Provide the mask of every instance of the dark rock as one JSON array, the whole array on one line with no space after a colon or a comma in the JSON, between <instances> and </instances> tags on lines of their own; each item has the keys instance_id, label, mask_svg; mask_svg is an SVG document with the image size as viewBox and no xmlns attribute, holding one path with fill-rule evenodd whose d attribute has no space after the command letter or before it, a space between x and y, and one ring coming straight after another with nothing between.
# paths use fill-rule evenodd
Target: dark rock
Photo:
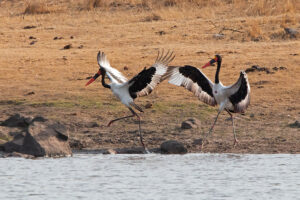
<instances>
[{"instance_id":1,"label":"dark rock","mask_svg":"<svg viewBox=\"0 0 300 200\"><path fill-rule=\"evenodd\" d=\"M190 119L183 121L181 125L181 129L188 129L197 128L201 126L201 121L195 118L190 118Z\"/></svg>"},{"instance_id":2,"label":"dark rock","mask_svg":"<svg viewBox=\"0 0 300 200\"><path fill-rule=\"evenodd\" d=\"M20 152L24 141L24 135L20 133L21 134L17 134L12 141L5 143L3 146L5 152Z\"/></svg>"},{"instance_id":3,"label":"dark rock","mask_svg":"<svg viewBox=\"0 0 300 200\"><path fill-rule=\"evenodd\" d=\"M78 49L82 49L83 47L83 45L79 45L78 48Z\"/></svg>"},{"instance_id":4,"label":"dark rock","mask_svg":"<svg viewBox=\"0 0 300 200\"><path fill-rule=\"evenodd\" d=\"M150 102L148 102L144 105L145 109L148 109L152 107L154 105Z\"/></svg>"},{"instance_id":5,"label":"dark rock","mask_svg":"<svg viewBox=\"0 0 300 200\"><path fill-rule=\"evenodd\" d=\"M60 40L64 38L62 37L57 37L57 36L52 39L54 40Z\"/></svg>"},{"instance_id":6,"label":"dark rock","mask_svg":"<svg viewBox=\"0 0 300 200\"><path fill-rule=\"evenodd\" d=\"M74 39L74 36L70 36L70 39Z\"/></svg>"},{"instance_id":7,"label":"dark rock","mask_svg":"<svg viewBox=\"0 0 300 200\"><path fill-rule=\"evenodd\" d=\"M1 123L1 126L14 127L26 127L32 122L33 118L34 117L23 116L19 114L16 114L12 116L8 118L8 119Z\"/></svg>"},{"instance_id":8,"label":"dark rock","mask_svg":"<svg viewBox=\"0 0 300 200\"><path fill-rule=\"evenodd\" d=\"M157 32L156 33L156 34L161 35L165 35L167 33L164 31L159 31Z\"/></svg>"},{"instance_id":9,"label":"dark rock","mask_svg":"<svg viewBox=\"0 0 300 200\"><path fill-rule=\"evenodd\" d=\"M285 33L289 35L291 39L292 38L297 38L298 34L299 36L299 31L295 30L297 29L289 28L284 28Z\"/></svg>"},{"instance_id":10,"label":"dark rock","mask_svg":"<svg viewBox=\"0 0 300 200\"><path fill-rule=\"evenodd\" d=\"M161 145L161 153L168 154L182 154L187 153L187 150L182 143L179 142L174 140L168 140L170 141L163 142Z\"/></svg>"},{"instance_id":11,"label":"dark rock","mask_svg":"<svg viewBox=\"0 0 300 200\"><path fill-rule=\"evenodd\" d=\"M64 49L68 49L72 48L72 44L67 44L69 45L66 45L62 48Z\"/></svg>"},{"instance_id":12,"label":"dark rock","mask_svg":"<svg viewBox=\"0 0 300 200\"><path fill-rule=\"evenodd\" d=\"M25 25L24 29L31 29L36 28L36 26L30 25L26 26Z\"/></svg>"},{"instance_id":13,"label":"dark rock","mask_svg":"<svg viewBox=\"0 0 300 200\"><path fill-rule=\"evenodd\" d=\"M1 142L1 138L0 140L0 155L1 155L1 151L4 151L4 146ZM2 156L0 156L0 157L1 157Z\"/></svg>"},{"instance_id":14,"label":"dark rock","mask_svg":"<svg viewBox=\"0 0 300 200\"><path fill-rule=\"evenodd\" d=\"M134 147L130 148L118 148L113 150L118 154L144 154L145 152L144 148L142 147Z\"/></svg>"},{"instance_id":15,"label":"dark rock","mask_svg":"<svg viewBox=\"0 0 300 200\"><path fill-rule=\"evenodd\" d=\"M35 93L36 92L33 91L29 92L26 94L25 95L25 96L34 95Z\"/></svg>"},{"instance_id":16,"label":"dark rock","mask_svg":"<svg viewBox=\"0 0 300 200\"><path fill-rule=\"evenodd\" d=\"M297 119L294 123L289 124L289 127L294 128L300 128L300 123Z\"/></svg>"},{"instance_id":17,"label":"dark rock","mask_svg":"<svg viewBox=\"0 0 300 200\"><path fill-rule=\"evenodd\" d=\"M32 36L30 36L29 39L36 39L36 37Z\"/></svg>"},{"instance_id":18,"label":"dark rock","mask_svg":"<svg viewBox=\"0 0 300 200\"><path fill-rule=\"evenodd\" d=\"M30 45L34 45L37 41L33 40L35 41L31 41L30 44Z\"/></svg>"},{"instance_id":19,"label":"dark rock","mask_svg":"<svg viewBox=\"0 0 300 200\"><path fill-rule=\"evenodd\" d=\"M85 147L81 141L73 138L70 138L69 144L72 149L83 149Z\"/></svg>"},{"instance_id":20,"label":"dark rock","mask_svg":"<svg viewBox=\"0 0 300 200\"><path fill-rule=\"evenodd\" d=\"M193 141L193 145L202 145L203 139L201 137L200 139L196 139Z\"/></svg>"},{"instance_id":21,"label":"dark rock","mask_svg":"<svg viewBox=\"0 0 300 200\"><path fill-rule=\"evenodd\" d=\"M92 128L99 127L99 124L96 122L89 122L84 125L86 128Z\"/></svg>"},{"instance_id":22,"label":"dark rock","mask_svg":"<svg viewBox=\"0 0 300 200\"><path fill-rule=\"evenodd\" d=\"M27 128L30 124L34 122L34 121L45 122L48 120L41 116L31 117L33 116L25 116L18 114L16 114L10 117L6 120L0 124L2 126L10 127L14 127Z\"/></svg>"},{"instance_id":23,"label":"dark rock","mask_svg":"<svg viewBox=\"0 0 300 200\"><path fill-rule=\"evenodd\" d=\"M127 71L129 68L126 66L124 66L123 69L125 71Z\"/></svg>"},{"instance_id":24,"label":"dark rock","mask_svg":"<svg viewBox=\"0 0 300 200\"><path fill-rule=\"evenodd\" d=\"M278 68L280 69L278 70L287 70L287 68L282 66Z\"/></svg>"},{"instance_id":25,"label":"dark rock","mask_svg":"<svg viewBox=\"0 0 300 200\"><path fill-rule=\"evenodd\" d=\"M263 71L267 73L267 74L271 74L275 72L271 72L268 68L264 67L261 67L257 65L253 65L251 68L247 68L245 71L246 73L258 71L259 72Z\"/></svg>"},{"instance_id":26,"label":"dark rock","mask_svg":"<svg viewBox=\"0 0 300 200\"><path fill-rule=\"evenodd\" d=\"M26 132L25 136L21 134L15 136L13 140L4 144L4 150L9 153L13 152L17 152L31 155L36 157L47 156L66 156L72 154L69 144L68 139L68 135L65 127L58 123L46 123L41 121L41 118L37 118L37 120L32 122L29 126Z\"/></svg>"}]
</instances>

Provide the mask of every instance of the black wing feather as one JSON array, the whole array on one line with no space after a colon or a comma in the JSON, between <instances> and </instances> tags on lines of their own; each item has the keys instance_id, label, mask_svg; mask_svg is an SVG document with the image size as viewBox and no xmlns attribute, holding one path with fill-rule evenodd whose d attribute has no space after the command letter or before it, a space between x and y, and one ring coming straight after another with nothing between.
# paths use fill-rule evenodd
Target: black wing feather
<instances>
[{"instance_id":1,"label":"black wing feather","mask_svg":"<svg viewBox=\"0 0 300 200\"><path fill-rule=\"evenodd\" d=\"M184 76L191 79L191 80L199 85L202 89L204 91L209 95L212 97L214 97L213 94L212 89L207 79L198 69L194 67L189 65L185 65L184 67L180 67L179 70L180 73Z\"/></svg>"},{"instance_id":2,"label":"black wing feather","mask_svg":"<svg viewBox=\"0 0 300 200\"><path fill-rule=\"evenodd\" d=\"M138 74L129 81L129 85L130 85L129 89L130 95L133 99L137 97L137 93L141 91L151 82L152 78L156 71L156 69L155 67L151 67L147 69L145 69ZM152 91L148 92L151 93Z\"/></svg>"}]
</instances>

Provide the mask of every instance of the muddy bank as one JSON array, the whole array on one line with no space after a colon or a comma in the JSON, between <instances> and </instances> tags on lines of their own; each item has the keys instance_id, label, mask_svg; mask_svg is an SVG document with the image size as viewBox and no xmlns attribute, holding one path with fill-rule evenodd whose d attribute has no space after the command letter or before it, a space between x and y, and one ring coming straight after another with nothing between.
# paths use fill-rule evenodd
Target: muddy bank
<instances>
[{"instance_id":1,"label":"muddy bank","mask_svg":"<svg viewBox=\"0 0 300 200\"><path fill-rule=\"evenodd\" d=\"M237 134L239 142L237 146L233 147L233 137L230 122L226 115L222 115L220 121L212 135L205 144L203 149L201 149L202 140L204 133L208 130L211 120L202 120L194 118L180 121L174 119L165 120L165 124L160 124L149 120L143 119L142 128L145 143L150 152L160 153L162 144L167 141L174 140L182 143L188 153L204 152L221 153L300 153L300 138L298 121L291 121L284 127L280 129L274 125L274 126L256 122L252 123L248 120L256 117L250 114L244 115L236 116L237 126ZM83 151L105 153L144 153L139 140L137 128L137 122L134 120L125 120L111 127L107 127L104 119L99 121L87 111L82 110L80 114L74 115L58 109L55 113L61 116L59 123L63 124L69 131L69 142L70 146L73 151ZM14 136L20 129L16 127L8 127L0 126L0 135L2 144L13 139ZM52 109L46 108L40 110L39 114L46 118ZM4 122L10 112L2 111L7 115L2 115L0 122ZM186 122L194 123L190 126L186 125Z\"/></svg>"}]
</instances>

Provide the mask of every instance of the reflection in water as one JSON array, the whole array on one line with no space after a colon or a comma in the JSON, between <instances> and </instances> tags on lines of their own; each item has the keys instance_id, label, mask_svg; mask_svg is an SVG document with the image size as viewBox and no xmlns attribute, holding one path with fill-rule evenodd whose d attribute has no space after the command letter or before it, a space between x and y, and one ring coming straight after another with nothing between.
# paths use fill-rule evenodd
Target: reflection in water
<instances>
[{"instance_id":1,"label":"reflection in water","mask_svg":"<svg viewBox=\"0 0 300 200\"><path fill-rule=\"evenodd\" d=\"M30 160L19 158L12 158L0 159L0 199L87 199L162 199L297 199L300 195L300 174L299 170L300 162L300 155L277 154L273 155L215 154L161 155L157 154L137 155L113 155L91 154L76 154L72 157L59 159L46 159Z\"/></svg>"}]
</instances>

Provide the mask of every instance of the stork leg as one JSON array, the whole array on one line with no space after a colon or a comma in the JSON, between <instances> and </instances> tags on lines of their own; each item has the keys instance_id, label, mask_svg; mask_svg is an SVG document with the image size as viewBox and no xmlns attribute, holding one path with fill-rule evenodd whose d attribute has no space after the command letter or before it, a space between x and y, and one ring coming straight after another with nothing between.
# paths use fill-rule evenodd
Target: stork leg
<instances>
[{"instance_id":1,"label":"stork leg","mask_svg":"<svg viewBox=\"0 0 300 200\"><path fill-rule=\"evenodd\" d=\"M234 138L234 145L233 145L235 148L236 144L238 144L238 141L236 135L234 121L233 115L230 113L231 112L226 109L227 113L230 115L232 123Z\"/></svg>"},{"instance_id":2,"label":"stork leg","mask_svg":"<svg viewBox=\"0 0 300 200\"><path fill-rule=\"evenodd\" d=\"M135 116L134 112L132 115L127 116L119 118L117 118L113 120L110 121L107 126L109 127L111 124L115 122L123 119L130 118ZM129 108L132 113L131 109L132 110L133 109Z\"/></svg>"},{"instance_id":3,"label":"stork leg","mask_svg":"<svg viewBox=\"0 0 300 200\"><path fill-rule=\"evenodd\" d=\"M116 121L123 119L130 118L136 116L138 118L139 126L139 133L140 141L142 145L146 152L148 152L148 151L143 141L143 137L141 131L141 122L140 117L132 108L128 107L132 114L132 115L127 116L115 119L110 121L107 126L109 127L110 125Z\"/></svg>"},{"instance_id":4,"label":"stork leg","mask_svg":"<svg viewBox=\"0 0 300 200\"><path fill-rule=\"evenodd\" d=\"M219 110L216 118L208 133L206 134L202 141L202 149L204 147L204 143L207 139L207 138L211 133L213 129L215 124L216 124L218 117L221 112L221 110Z\"/></svg>"}]
</instances>

